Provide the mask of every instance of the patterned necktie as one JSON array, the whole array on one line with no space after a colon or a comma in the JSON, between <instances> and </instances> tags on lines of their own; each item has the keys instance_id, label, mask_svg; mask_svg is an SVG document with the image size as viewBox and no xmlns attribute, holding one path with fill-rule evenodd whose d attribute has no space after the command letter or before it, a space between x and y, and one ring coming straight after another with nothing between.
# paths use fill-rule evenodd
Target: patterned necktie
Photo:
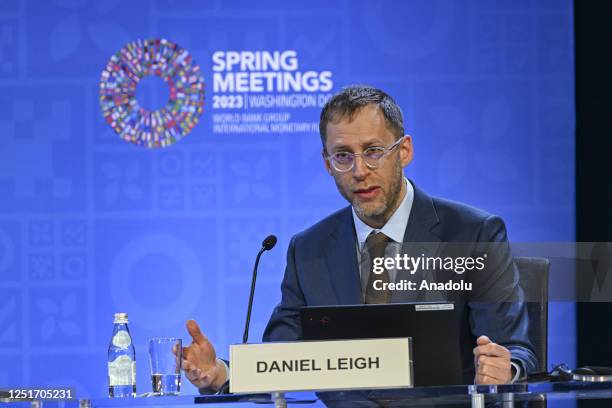
<instances>
[{"instance_id":1,"label":"patterned necktie","mask_svg":"<svg viewBox=\"0 0 612 408\"><path fill-rule=\"evenodd\" d=\"M367 237L365 245L369 254L369 258L370 262L367 265L366 273L368 274L368 278L365 293L365 304L372 304L389 303L391 297L391 293L388 289L384 290L378 290L374 289L374 281L379 280L383 283L390 283L390 278L389 273L386 269L380 274L375 274L373 271L373 263L375 258L380 258L385 256L385 249L389 239L386 235L380 232L376 233L372 233ZM382 287L380 281L377 286Z\"/></svg>"}]
</instances>

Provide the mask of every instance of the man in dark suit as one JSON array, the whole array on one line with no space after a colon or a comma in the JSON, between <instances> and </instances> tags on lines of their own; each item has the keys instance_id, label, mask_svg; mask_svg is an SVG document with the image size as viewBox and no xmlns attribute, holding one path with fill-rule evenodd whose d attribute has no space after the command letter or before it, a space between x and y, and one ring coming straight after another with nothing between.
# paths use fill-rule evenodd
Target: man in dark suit
<instances>
[{"instance_id":1,"label":"man in dark suit","mask_svg":"<svg viewBox=\"0 0 612 408\"><path fill-rule=\"evenodd\" d=\"M479 244L496 243L495 262L483 273L476 275L475 289L496 302L482 302L464 293L446 295L462 313L461 337L463 350L464 378L483 384L498 384L513 381L535 369L537 363L527 336L528 322L516 271L508 247L505 227L500 218L465 205L431 197L404 178L403 170L413 159L412 137L404 135L402 112L391 97L382 91L366 86L356 86L345 89L329 100L321 112L320 129L325 167L333 178L340 193L351 205L326 218L293 238L288 249L286 270L282 285L282 299L274 311L264 334L264 341L298 340L301 335L299 308L308 305L379 303L408 300L406 292L393 293L388 288L380 290L380 282L390 283L401 279L401 271L385 271L378 275L362 264L368 248L387 243L420 242L436 243L459 242ZM226 366L216 358L213 348L193 321L189 321L187 327L194 340L191 346L185 348L184 367L187 378L199 387L218 388L227 378Z\"/></svg>"}]
</instances>

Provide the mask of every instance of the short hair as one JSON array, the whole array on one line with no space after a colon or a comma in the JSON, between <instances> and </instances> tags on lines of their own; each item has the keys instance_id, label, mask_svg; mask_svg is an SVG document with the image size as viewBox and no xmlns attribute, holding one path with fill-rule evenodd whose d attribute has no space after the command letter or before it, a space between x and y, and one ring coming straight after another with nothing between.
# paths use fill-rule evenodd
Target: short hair
<instances>
[{"instance_id":1,"label":"short hair","mask_svg":"<svg viewBox=\"0 0 612 408\"><path fill-rule=\"evenodd\" d=\"M329 122L335 121L344 118L352 119L354 115L364 107L371 104L377 106L384 115L386 127L394 134L397 140L404 136L403 115L401 109L390 95L379 89L365 85L352 85L347 87L329 99L324 106L321 112L319 126L320 135L324 148L326 141L326 129Z\"/></svg>"}]
</instances>

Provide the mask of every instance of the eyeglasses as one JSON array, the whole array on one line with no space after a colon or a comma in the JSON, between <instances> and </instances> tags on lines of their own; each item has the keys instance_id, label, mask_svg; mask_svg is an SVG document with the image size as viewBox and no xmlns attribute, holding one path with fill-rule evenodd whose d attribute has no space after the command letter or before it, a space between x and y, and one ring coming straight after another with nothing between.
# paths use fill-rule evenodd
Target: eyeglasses
<instances>
[{"instance_id":1,"label":"eyeglasses","mask_svg":"<svg viewBox=\"0 0 612 408\"><path fill-rule=\"evenodd\" d=\"M367 167L371 169L376 169L379 165L381 160L389 154L393 149L399 145L404 138L403 137L388 147L376 146L370 147L366 149L361 153L355 153L343 151L337 152L325 158L330 161L334 169L339 172L348 172L354 168L356 157L361 156L363 159Z\"/></svg>"}]
</instances>

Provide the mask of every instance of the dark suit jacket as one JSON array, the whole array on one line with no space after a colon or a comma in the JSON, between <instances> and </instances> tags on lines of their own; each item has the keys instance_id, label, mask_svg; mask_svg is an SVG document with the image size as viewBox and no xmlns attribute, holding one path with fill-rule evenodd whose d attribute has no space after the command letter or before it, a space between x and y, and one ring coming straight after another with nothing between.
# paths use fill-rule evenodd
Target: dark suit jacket
<instances>
[{"instance_id":1,"label":"dark suit jacket","mask_svg":"<svg viewBox=\"0 0 612 408\"><path fill-rule=\"evenodd\" d=\"M497 257L495 263L486 272L475 275L474 291L491 294L496 302L481 302L485 298L473 299L460 292L449 294L447 298L454 301L457 309L461 311L461 324L460 335L462 354L463 375L465 383L472 383L474 378L473 349L476 345L476 338L483 334L489 336L493 341L510 349L513 360L519 363L526 372L536 372L537 363L532 346L528 339L528 319L526 305L521 300L522 292L518 284L518 274L510 253L504 223L500 218L466 205L429 196L415 186L414 200L404 238L405 242L431 242L422 250L429 255L439 254L441 246L448 242L472 243L476 246L495 242ZM331 215L291 239L287 255L287 265L281 287L282 299L273 312L263 336L263 341L292 341L301 339L299 308L303 306L359 304L363 302L359 270L356 252L356 235L350 206ZM436 280L445 281L453 276L436 276ZM403 301L402 296L393 296L392 301Z\"/></svg>"}]
</instances>

